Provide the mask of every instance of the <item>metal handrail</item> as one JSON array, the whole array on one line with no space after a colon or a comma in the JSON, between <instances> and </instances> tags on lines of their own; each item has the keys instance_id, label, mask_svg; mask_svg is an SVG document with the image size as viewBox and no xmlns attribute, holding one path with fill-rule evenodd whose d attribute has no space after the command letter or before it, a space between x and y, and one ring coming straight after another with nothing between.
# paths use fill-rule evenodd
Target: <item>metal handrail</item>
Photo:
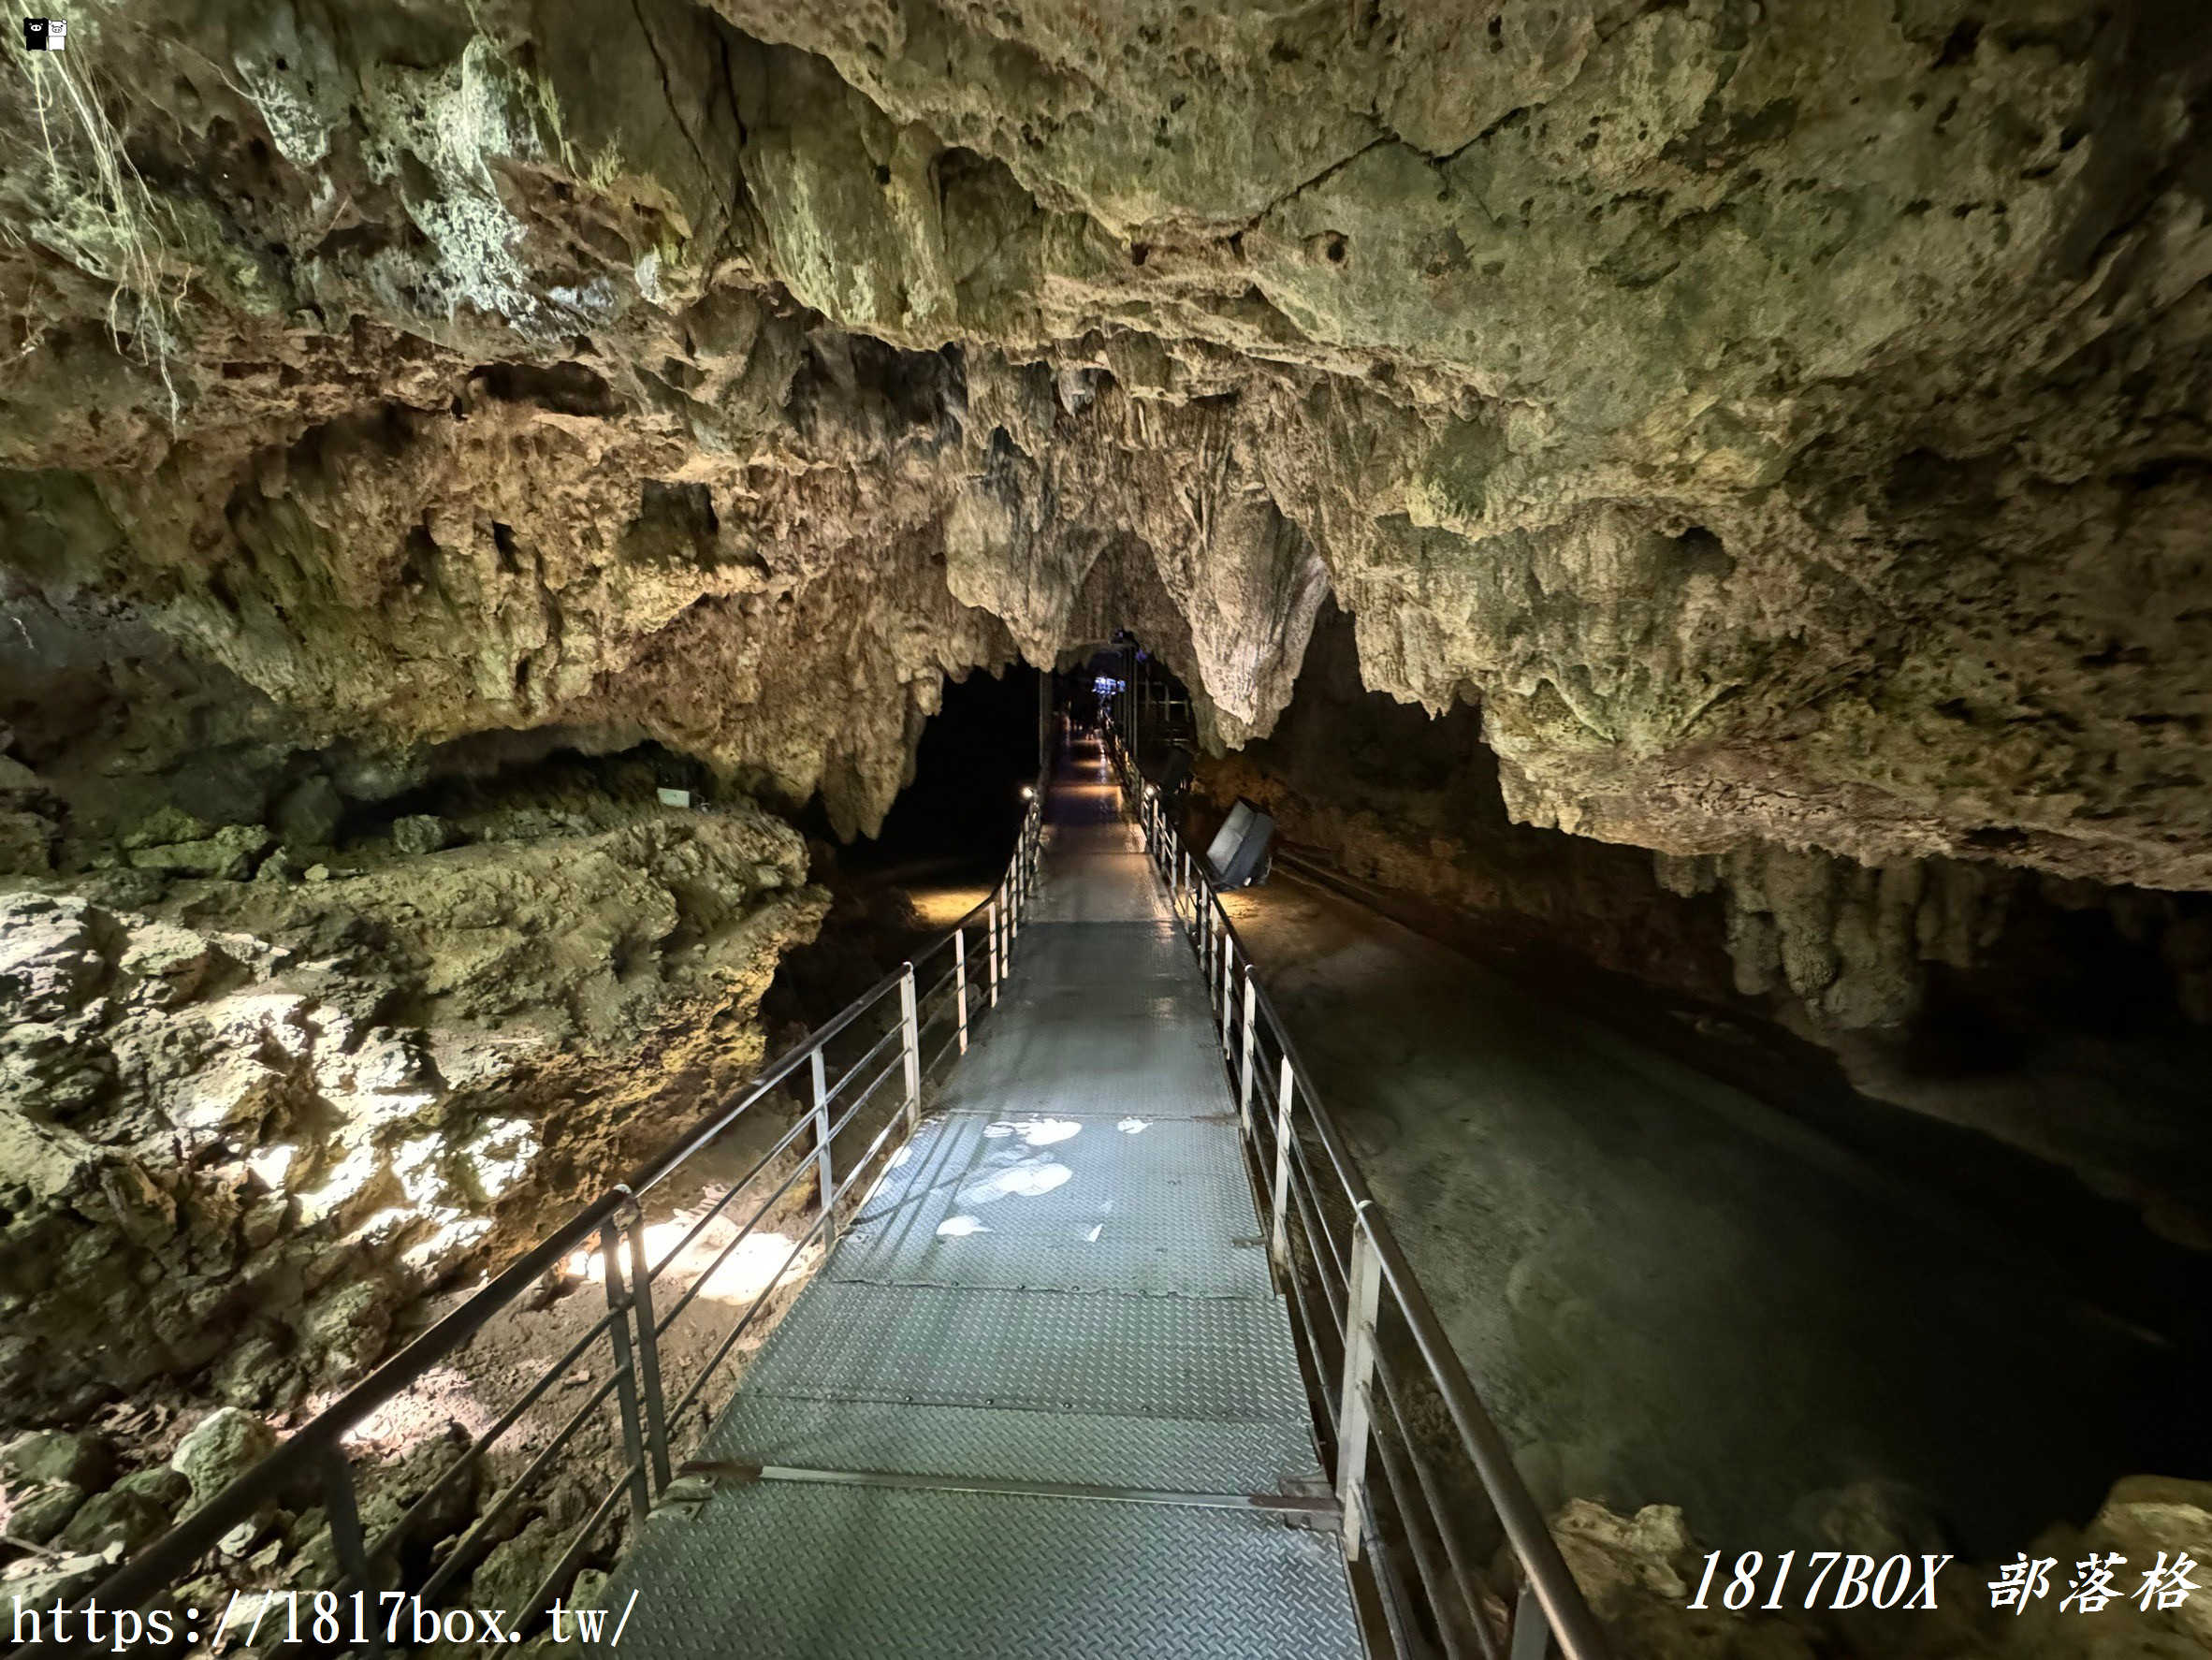
<instances>
[{"instance_id":1,"label":"metal handrail","mask_svg":"<svg viewBox=\"0 0 2212 1660\"><path fill-rule=\"evenodd\" d=\"M1412 1441L1394 1370L1374 1341L1385 1299L1401 1322L1496 1516L1524 1583L1510 1632L1515 1658L1557 1651L1571 1660L1606 1660L1606 1641L1530 1493L1330 1112L1200 856L1187 850L1156 787L1142 779L1118 743L1110 748L1156 868L1169 887L1215 1004L1224 1059L1239 1099L1241 1129L1256 1159L1274 1268L1300 1294L1291 1300L1318 1377L1330 1376L1287 1249L1290 1211L1315 1257L1323 1306L1343 1347L1341 1401L1324 1399L1338 1439L1338 1495L1345 1508L1346 1558L1356 1559L1363 1544L1382 1556L1390 1548L1374 1526L1366 1501L1365 1454L1370 1438L1382 1452L1387 1478L1393 1456L1370 1410L1380 1372L1381 1397L1413 1457L1416 1494L1387 1481L1402 1519L1421 1510L1450 1558L1442 1574L1486 1655L1503 1647L1471 1590L1433 1478ZM1296 1191L1316 1183L1297 1134L1309 1127L1349 1212L1350 1250L1341 1258L1322 1211L1320 1193ZM1451 1631L1424 1547L1415 1545L1415 1564L1440 1632ZM1279 1084L1270 1085L1264 1061L1266 1040L1273 1040ZM1262 1103L1273 1110L1266 1147L1257 1131ZM1343 1283L1345 1307L1321 1263L1324 1254ZM1542 1624L1541 1645L1522 1646L1539 1634L1524 1630L1533 1619Z\"/></svg>"},{"instance_id":2,"label":"metal handrail","mask_svg":"<svg viewBox=\"0 0 2212 1660\"><path fill-rule=\"evenodd\" d=\"M400 1544L438 1497L605 1336L614 1369L531 1462L485 1509L416 1593L429 1595L473 1569L475 1551L574 1434L613 1396L621 1413L623 1456L612 1485L509 1627L513 1649L534 1634L547 1602L580 1564L590 1539L628 1493L638 1522L673 1479L667 1430L688 1409L808 1246L834 1237L838 1203L858 1186L902 1126L910 1136L918 1121L922 1088L921 1028L947 1012L919 1013L951 981L962 1052L972 1023L996 1005L1039 881L1044 778L1038 778L1006 872L992 892L945 932L774 1061L740 1095L591 1201L199 1507L104 1579L75 1607L135 1610L191 1576L226 1534L274 1500L319 1485L331 1528L338 1586L369 1592L368 1640L353 1643L351 1619L335 1649L383 1650L376 1596ZM473 1437L376 1541L361 1530L345 1435L459 1349L494 1317L531 1292L549 1273L597 1240L609 1309L485 1432ZM654 1317L650 1288L714 1217L796 1141L811 1120L815 1150L737 1228L741 1240L812 1171L818 1182L818 1215L672 1410L664 1399L658 1358L660 1339L735 1246L730 1245L662 1319ZM648 1264L640 1201L805 1067L811 1071L812 1094L790 1130L655 1263ZM835 1180L832 1143L893 1072L904 1069L905 1099L840 1180ZM824 1050L896 992L899 1018L827 1087ZM901 1053L830 1121L832 1101L896 1036ZM103 1642L30 1642L12 1649L8 1660L104 1652ZM919 1000L915 970L950 950L953 967ZM982 929L980 954L970 953L969 934Z\"/></svg>"}]
</instances>

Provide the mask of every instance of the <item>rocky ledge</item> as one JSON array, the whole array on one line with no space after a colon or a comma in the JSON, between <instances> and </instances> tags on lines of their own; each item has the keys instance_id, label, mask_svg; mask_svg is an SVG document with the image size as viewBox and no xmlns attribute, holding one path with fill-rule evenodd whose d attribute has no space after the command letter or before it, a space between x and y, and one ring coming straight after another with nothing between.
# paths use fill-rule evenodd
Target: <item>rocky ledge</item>
<instances>
[{"instance_id":1,"label":"rocky ledge","mask_svg":"<svg viewBox=\"0 0 2212 1660\"><path fill-rule=\"evenodd\" d=\"M827 897L807 884L804 842L789 826L738 799L705 810L660 806L647 772L613 794L581 778L552 789L541 776L528 806L488 798L448 818L411 814L348 848L285 847L270 826L197 824L173 807L151 814L76 879L0 882L0 1385L15 1422L78 1418L104 1400L204 1369L215 1394L244 1405L290 1405L308 1389L353 1376L381 1354L396 1311L511 1238L525 1238L745 1077L764 1048L753 1012L785 947L811 937Z\"/></svg>"}]
</instances>

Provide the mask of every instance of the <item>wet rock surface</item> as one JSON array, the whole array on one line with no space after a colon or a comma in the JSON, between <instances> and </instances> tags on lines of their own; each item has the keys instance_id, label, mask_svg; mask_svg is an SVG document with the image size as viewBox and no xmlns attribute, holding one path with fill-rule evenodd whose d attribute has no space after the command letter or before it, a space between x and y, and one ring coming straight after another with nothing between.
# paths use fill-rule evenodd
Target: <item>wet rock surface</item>
<instances>
[{"instance_id":1,"label":"wet rock surface","mask_svg":"<svg viewBox=\"0 0 2212 1660\"><path fill-rule=\"evenodd\" d=\"M1539 1505L1593 1497L1621 1510L1676 1504L1713 1549L1808 1551L1887 1529L1910 1537L1926 1515L1966 1554L2008 1553L2062 1515L2085 1519L2120 1473L2201 1468L2207 1449L2190 1406L2205 1351L2202 1258L2147 1230L2132 1207L2096 1201L2079 1179L1963 1129L1866 1099L1795 1054L1769 1072L1757 1064L1772 1035L1740 1015L1708 1034L1680 1025L1677 1001L1622 976L1568 999L1541 958L1441 945L1321 887L1281 879L1230 896L1229 909L1268 990ZM2147 1187L2171 1179L2149 1159L2132 1172Z\"/></svg>"},{"instance_id":2,"label":"wet rock surface","mask_svg":"<svg viewBox=\"0 0 2212 1660\"><path fill-rule=\"evenodd\" d=\"M1637 1007L1590 975L1591 965L1631 976L1673 1000L1670 1016L1635 1024L1632 1036L1721 1074L1832 1132L1889 1104L1991 1135L2132 1206L2163 1237L2202 1249L2212 1238L2212 1169L2199 1144L2203 1074L2212 1060L2204 938L2212 919L2206 897L2070 881L1976 861L1894 858L1873 864L1755 840L1718 856L1649 855L1510 820L1498 762L1467 709L1434 720L1361 686L1350 623L1332 605L1323 611L1292 701L1274 733L1233 754L1199 762L1192 828L1201 842L1240 797L1275 818L1285 875L1322 882L1544 987L1548 997L1604 1019Z\"/></svg>"}]
</instances>

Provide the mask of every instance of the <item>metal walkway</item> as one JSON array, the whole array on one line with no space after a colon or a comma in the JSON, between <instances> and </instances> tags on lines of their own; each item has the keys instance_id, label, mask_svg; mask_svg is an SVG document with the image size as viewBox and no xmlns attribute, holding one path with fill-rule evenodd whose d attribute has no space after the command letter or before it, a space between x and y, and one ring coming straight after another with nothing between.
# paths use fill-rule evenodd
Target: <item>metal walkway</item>
<instances>
[{"instance_id":1,"label":"metal walkway","mask_svg":"<svg viewBox=\"0 0 2212 1660\"><path fill-rule=\"evenodd\" d=\"M318 1623L252 1653L375 1655L469 1640L480 1614L488 1653L537 1654L540 1634L598 1653L821 1660L857 1657L1357 1656L1366 1647L1405 1660L1605 1660L1606 1639L1275 1009L1202 858L1183 844L1177 812L1112 739L1113 769L1088 745L1026 811L1003 877L982 903L529 1248L128 1560L72 1581L7 1660L89 1660L106 1649L63 1611L163 1609L189 1629L195 1596L224 1583L250 1626L313 1595ZM400 1507L362 1429L411 1391L444 1412L450 1376L495 1318L525 1313L580 1253L596 1264L606 1311L535 1376L501 1372L498 1417L461 1435L420 1493ZM331 1550L321 1581L272 1587L242 1576L228 1536L319 1492ZM818 1241L835 1246L718 1415L706 1388ZM749 1170L706 1174L678 1241L649 1242L672 1179L766 1114ZM700 1294L739 1246L770 1234L789 1249L741 1310ZM920 1118L926 1083L951 1063L938 1114ZM551 1545L498 1558L524 1525Z\"/></svg>"},{"instance_id":2,"label":"metal walkway","mask_svg":"<svg viewBox=\"0 0 2212 1660\"><path fill-rule=\"evenodd\" d=\"M1273 1288L1204 982L1097 747L1079 744L1063 762L1047 801L1044 877L1003 1007L953 1074L939 1100L769 1340L690 1467L713 1485L706 1503L657 1510L601 1599L612 1610L635 1602L621 1654L814 1660L948 1656L1059 1660L1361 1654L1330 1484L1322 1473L1285 1303Z\"/></svg>"}]
</instances>

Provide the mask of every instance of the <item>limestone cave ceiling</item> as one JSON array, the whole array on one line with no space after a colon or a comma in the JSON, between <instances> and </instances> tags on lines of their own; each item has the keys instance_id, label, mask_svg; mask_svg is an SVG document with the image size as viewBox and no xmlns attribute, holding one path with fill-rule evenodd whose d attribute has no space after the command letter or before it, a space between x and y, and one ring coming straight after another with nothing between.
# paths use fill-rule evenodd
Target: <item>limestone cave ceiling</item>
<instances>
[{"instance_id":1,"label":"limestone cave ceiling","mask_svg":"<svg viewBox=\"0 0 2212 1660\"><path fill-rule=\"evenodd\" d=\"M390 762L473 735L553 729L605 749L651 737L787 799L821 792L842 830L880 823L946 673L1055 654L1132 627L1191 684L1213 744L1264 735L1284 707L1324 594L1352 616L1365 683L1433 709L1477 701L1519 818L1684 855L1768 841L1874 861L1949 853L2150 887L2211 887L2212 152L2205 136L2212 34L2190 2L1826 0L1000 3L150 0L74 16L65 55L10 54L0 195L0 514L12 679L32 686L167 641L201 702L147 714L149 747L248 734Z\"/></svg>"}]
</instances>

